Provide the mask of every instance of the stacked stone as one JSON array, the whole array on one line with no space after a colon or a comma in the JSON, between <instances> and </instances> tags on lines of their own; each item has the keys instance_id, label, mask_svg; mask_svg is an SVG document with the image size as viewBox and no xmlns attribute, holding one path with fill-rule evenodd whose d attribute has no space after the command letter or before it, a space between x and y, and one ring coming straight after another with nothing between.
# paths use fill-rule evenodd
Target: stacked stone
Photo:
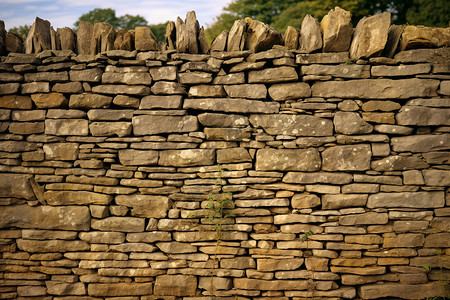
<instances>
[{"instance_id":1,"label":"stacked stone","mask_svg":"<svg viewBox=\"0 0 450 300\"><path fill-rule=\"evenodd\" d=\"M450 85L448 48L411 50L398 53L395 57L351 60L350 52L299 54L278 46L263 52L241 51L196 54L111 50L99 55L76 55L66 50L48 50L35 54L10 54L0 62L0 298L43 299L210 299L213 295L224 299L366 299L389 298L415 299L443 295L449 272L449 214ZM226 210L219 247L214 225L209 219L208 198L231 197L233 206Z\"/></svg>"}]
</instances>

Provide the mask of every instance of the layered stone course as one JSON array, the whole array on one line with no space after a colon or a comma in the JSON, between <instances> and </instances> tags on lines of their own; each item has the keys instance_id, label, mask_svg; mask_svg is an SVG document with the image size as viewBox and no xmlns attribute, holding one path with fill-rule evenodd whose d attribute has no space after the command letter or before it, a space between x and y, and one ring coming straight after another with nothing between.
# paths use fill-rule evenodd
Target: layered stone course
<instances>
[{"instance_id":1,"label":"layered stone course","mask_svg":"<svg viewBox=\"0 0 450 300\"><path fill-rule=\"evenodd\" d=\"M443 295L449 279L450 151L449 48L403 50L391 58L354 57L347 50L331 53L300 53L278 46L269 49L254 36L245 44L254 50L192 54L175 52L110 50L93 56L62 50L2 56L0 66L0 299L211 299L211 295L223 299L384 299L388 298L419 299ZM222 242L217 248L215 227L208 218L208 198L225 196L233 200L223 225ZM327 28L325 47L331 47L332 33ZM177 22L189 30L192 20ZM266 34L281 42L281 38L269 30ZM246 20L256 32L259 24ZM187 41L183 48L195 47Z\"/></svg>"}]
</instances>

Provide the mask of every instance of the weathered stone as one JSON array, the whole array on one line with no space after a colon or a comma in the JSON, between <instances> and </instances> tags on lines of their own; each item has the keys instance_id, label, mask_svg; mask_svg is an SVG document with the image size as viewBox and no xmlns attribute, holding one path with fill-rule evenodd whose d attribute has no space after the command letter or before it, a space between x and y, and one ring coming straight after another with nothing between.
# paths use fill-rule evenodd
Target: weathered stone
<instances>
[{"instance_id":1,"label":"weathered stone","mask_svg":"<svg viewBox=\"0 0 450 300\"><path fill-rule=\"evenodd\" d=\"M444 294L443 287L436 283L418 284L416 285L385 283L380 285L381 284L363 285L361 288L361 296L365 299L377 299L381 297L385 298L392 297L400 298L405 299L419 299L438 296Z\"/></svg>"},{"instance_id":2,"label":"weathered stone","mask_svg":"<svg viewBox=\"0 0 450 300\"><path fill-rule=\"evenodd\" d=\"M111 103L113 98L112 97L96 94L89 94L86 93L82 94L70 95L69 106L71 108L91 109L94 108L107 108L109 107Z\"/></svg>"},{"instance_id":3,"label":"weathered stone","mask_svg":"<svg viewBox=\"0 0 450 300\"><path fill-rule=\"evenodd\" d=\"M407 125L430 126L443 125L450 126L450 110L445 108L435 108L420 106L414 106L404 105L400 110L396 117L397 124L402 125Z\"/></svg>"},{"instance_id":4,"label":"weathered stone","mask_svg":"<svg viewBox=\"0 0 450 300\"><path fill-rule=\"evenodd\" d=\"M65 136L70 135L81 136L85 136L89 134L88 125L88 120L70 119L46 119L45 122L45 134L52 135Z\"/></svg>"},{"instance_id":5,"label":"weathered stone","mask_svg":"<svg viewBox=\"0 0 450 300\"><path fill-rule=\"evenodd\" d=\"M44 131L44 123L42 122L14 122L9 125L9 132L15 134L22 134L27 135L32 134L43 133Z\"/></svg>"},{"instance_id":6,"label":"weathered stone","mask_svg":"<svg viewBox=\"0 0 450 300\"><path fill-rule=\"evenodd\" d=\"M391 12L386 12L369 17L365 17L360 20L357 25L354 33L350 48L350 58L353 59L367 58L380 55L385 47L388 39L388 34L391 23Z\"/></svg>"},{"instance_id":7,"label":"weathered stone","mask_svg":"<svg viewBox=\"0 0 450 300\"><path fill-rule=\"evenodd\" d=\"M43 150L45 154L45 159L48 160L66 160L73 161L77 159L78 158L79 148L79 144L77 143L48 143L43 146Z\"/></svg>"},{"instance_id":8,"label":"weathered stone","mask_svg":"<svg viewBox=\"0 0 450 300\"><path fill-rule=\"evenodd\" d=\"M44 194L44 200L50 205L88 205L92 204L105 205L109 204L113 200L112 196L104 194L97 193L85 191L46 191Z\"/></svg>"},{"instance_id":9,"label":"weathered stone","mask_svg":"<svg viewBox=\"0 0 450 300\"><path fill-rule=\"evenodd\" d=\"M424 64L405 65L395 66L373 66L371 69L372 76L383 77L409 76L420 74L425 74L431 72L431 66L428 62Z\"/></svg>"},{"instance_id":10,"label":"weathered stone","mask_svg":"<svg viewBox=\"0 0 450 300\"><path fill-rule=\"evenodd\" d=\"M153 283L146 282L140 283L136 282L128 283L119 282L117 283L90 283L88 286L88 295L96 297L107 297L130 296L139 296L143 294L151 294Z\"/></svg>"},{"instance_id":11,"label":"weathered stone","mask_svg":"<svg viewBox=\"0 0 450 300\"><path fill-rule=\"evenodd\" d=\"M334 119L334 123L335 129L337 133L347 134L351 135L352 134L360 134L371 133L373 129L373 126L363 120L357 113L353 112L336 112Z\"/></svg>"},{"instance_id":12,"label":"weathered stone","mask_svg":"<svg viewBox=\"0 0 450 300\"><path fill-rule=\"evenodd\" d=\"M67 94L76 93L81 93L83 92L83 88L80 82L71 82L67 83L57 83L53 86L52 91L55 92L63 93Z\"/></svg>"},{"instance_id":13,"label":"weathered stone","mask_svg":"<svg viewBox=\"0 0 450 300\"><path fill-rule=\"evenodd\" d=\"M150 89L148 86L140 85L99 85L92 88L92 92L94 93L107 94L114 94L112 95L123 94L133 95L144 96L150 94Z\"/></svg>"},{"instance_id":14,"label":"weathered stone","mask_svg":"<svg viewBox=\"0 0 450 300\"><path fill-rule=\"evenodd\" d=\"M179 75L179 79L181 84L203 84L210 83L212 80L212 74L210 73L193 71L195 72L191 72L181 73Z\"/></svg>"},{"instance_id":15,"label":"weathered stone","mask_svg":"<svg viewBox=\"0 0 450 300\"><path fill-rule=\"evenodd\" d=\"M391 143L393 151L400 152L428 152L432 151L450 149L450 134L435 135L431 135L423 134L425 135L420 135L400 137L396 137L391 139Z\"/></svg>"},{"instance_id":16,"label":"weathered stone","mask_svg":"<svg viewBox=\"0 0 450 300\"><path fill-rule=\"evenodd\" d=\"M177 30L177 33L181 32L181 33L185 35L185 37L184 37L187 41L188 50L187 52L192 54L196 54L201 53L199 45L199 41L198 37L200 32L199 23L197 20L195 11L190 11L186 13L185 26L181 26L181 30ZM183 31L184 28L184 33Z\"/></svg>"},{"instance_id":17,"label":"weathered stone","mask_svg":"<svg viewBox=\"0 0 450 300\"><path fill-rule=\"evenodd\" d=\"M156 277L156 280L154 290L154 295L167 296L195 296L197 289L197 277L189 275L161 275Z\"/></svg>"},{"instance_id":18,"label":"weathered stone","mask_svg":"<svg viewBox=\"0 0 450 300\"><path fill-rule=\"evenodd\" d=\"M163 80L167 80L171 81L176 80L177 72L177 68L173 66L164 66L166 67L150 68L150 74L153 80L156 81Z\"/></svg>"},{"instance_id":19,"label":"weathered stone","mask_svg":"<svg viewBox=\"0 0 450 300\"><path fill-rule=\"evenodd\" d=\"M240 99L235 99L205 98L202 99L185 99L183 107L185 109L193 109L213 111L219 111L245 113L277 113L281 104L277 103L262 101Z\"/></svg>"},{"instance_id":20,"label":"weathered stone","mask_svg":"<svg viewBox=\"0 0 450 300\"><path fill-rule=\"evenodd\" d=\"M194 253L197 251L197 247L193 246L192 245L188 243L170 242L161 242L156 244L159 249L165 253L172 253L170 254L179 253ZM158 229L162 230L164 229L160 228Z\"/></svg>"},{"instance_id":21,"label":"weathered stone","mask_svg":"<svg viewBox=\"0 0 450 300\"><path fill-rule=\"evenodd\" d=\"M180 84L176 82L159 81L155 83L154 83L151 89L151 93L158 95L166 95L181 94L185 94L185 89Z\"/></svg>"},{"instance_id":22,"label":"weathered stone","mask_svg":"<svg viewBox=\"0 0 450 300\"><path fill-rule=\"evenodd\" d=\"M298 81L298 75L294 67L283 66L282 67L272 68L266 68L262 70L254 70L249 72L248 83L274 83L294 81Z\"/></svg>"},{"instance_id":23,"label":"weathered stone","mask_svg":"<svg viewBox=\"0 0 450 300\"><path fill-rule=\"evenodd\" d=\"M86 251L90 250L90 245L83 241L75 241L53 240L48 240L42 241L34 240L16 239L18 248L24 251L35 253L58 252L82 251Z\"/></svg>"},{"instance_id":24,"label":"weathered stone","mask_svg":"<svg viewBox=\"0 0 450 300\"><path fill-rule=\"evenodd\" d=\"M8 83L4 84L0 84L0 95L10 94L14 94L18 92L20 87L20 83ZM5 95L4 97L6 97Z\"/></svg>"},{"instance_id":25,"label":"weathered stone","mask_svg":"<svg viewBox=\"0 0 450 300\"><path fill-rule=\"evenodd\" d=\"M210 49L211 53L214 52L221 52L226 51L227 47L227 42L229 34L229 31L225 30L222 32L217 36L214 39L211 43Z\"/></svg>"},{"instance_id":26,"label":"weathered stone","mask_svg":"<svg viewBox=\"0 0 450 300\"><path fill-rule=\"evenodd\" d=\"M21 109L31 109L32 105L31 98L28 96L10 95L6 95L8 96L4 96L0 97L0 107L4 108Z\"/></svg>"},{"instance_id":27,"label":"weathered stone","mask_svg":"<svg viewBox=\"0 0 450 300\"><path fill-rule=\"evenodd\" d=\"M139 106L139 99L134 97L123 95L118 95L113 99L112 103L118 106L125 107L138 108Z\"/></svg>"},{"instance_id":28,"label":"weathered stone","mask_svg":"<svg viewBox=\"0 0 450 300\"><path fill-rule=\"evenodd\" d=\"M229 97L236 98L262 99L265 99L267 94L267 90L264 84L242 84L240 85L226 85L224 88Z\"/></svg>"},{"instance_id":29,"label":"weathered stone","mask_svg":"<svg viewBox=\"0 0 450 300\"><path fill-rule=\"evenodd\" d=\"M278 149L280 150L272 149L259 149L256 156L256 170L265 171L315 171L319 170L321 165L319 152L315 149L312 148L308 149Z\"/></svg>"},{"instance_id":30,"label":"weathered stone","mask_svg":"<svg viewBox=\"0 0 450 300\"><path fill-rule=\"evenodd\" d=\"M224 163L228 163L247 162L252 161L251 157L247 150L244 148L231 148L227 149L221 149L217 150L217 162L220 164Z\"/></svg>"},{"instance_id":31,"label":"weathered stone","mask_svg":"<svg viewBox=\"0 0 450 300\"><path fill-rule=\"evenodd\" d=\"M317 82L312 86L312 93L313 97L329 97L371 99L406 99L416 97L430 97L438 95L436 93L439 82L435 80L427 79L420 79L415 78L411 79L392 80L388 79L364 79L360 80Z\"/></svg>"},{"instance_id":32,"label":"weathered stone","mask_svg":"<svg viewBox=\"0 0 450 300\"><path fill-rule=\"evenodd\" d=\"M278 45L282 43L282 35L277 31L273 28L268 25L248 17L244 19L247 24L245 44L245 49L251 50L255 52L265 51L271 49L273 45Z\"/></svg>"},{"instance_id":33,"label":"weathered stone","mask_svg":"<svg viewBox=\"0 0 450 300\"><path fill-rule=\"evenodd\" d=\"M323 52L335 52L348 51L350 44L353 32L353 27L351 23L351 13L340 8L336 7L336 8L331 10L326 16L324 16L320 24L323 35Z\"/></svg>"},{"instance_id":34,"label":"weathered stone","mask_svg":"<svg viewBox=\"0 0 450 300\"><path fill-rule=\"evenodd\" d=\"M407 233L403 234L388 236L387 235L384 239L383 248L400 248L419 247L423 246L424 242L424 238L423 234Z\"/></svg>"},{"instance_id":35,"label":"weathered stone","mask_svg":"<svg viewBox=\"0 0 450 300\"><path fill-rule=\"evenodd\" d=\"M80 282L71 283L67 282L55 281L46 281L45 283L46 285L48 294L53 295L85 295L86 293L86 289L84 284Z\"/></svg>"},{"instance_id":36,"label":"weathered stone","mask_svg":"<svg viewBox=\"0 0 450 300\"><path fill-rule=\"evenodd\" d=\"M450 171L448 170L441 170L427 169L429 170L424 170L422 171L425 182L426 185L431 186L450 186Z\"/></svg>"},{"instance_id":37,"label":"weathered stone","mask_svg":"<svg viewBox=\"0 0 450 300\"><path fill-rule=\"evenodd\" d=\"M286 100L303 98L311 96L311 91L310 86L306 83L301 82L297 83L288 83L274 84L269 87L268 91L271 98L276 101L282 101Z\"/></svg>"},{"instance_id":38,"label":"weathered stone","mask_svg":"<svg viewBox=\"0 0 450 300\"><path fill-rule=\"evenodd\" d=\"M432 48L437 47L450 46L450 30L447 28L430 27L420 26L405 26L405 27L401 36L400 45L399 47L401 51L417 48Z\"/></svg>"},{"instance_id":39,"label":"weathered stone","mask_svg":"<svg viewBox=\"0 0 450 300\"><path fill-rule=\"evenodd\" d=\"M50 87L49 82L33 82L29 83L26 83L22 84L21 89L22 94L44 93L46 93L50 92Z\"/></svg>"},{"instance_id":40,"label":"weathered stone","mask_svg":"<svg viewBox=\"0 0 450 300\"><path fill-rule=\"evenodd\" d=\"M335 77L350 78L370 78L370 66L366 65L359 65L355 64L345 65L327 65L311 64L313 65L302 66L301 71L303 75L327 75Z\"/></svg>"},{"instance_id":41,"label":"weathered stone","mask_svg":"<svg viewBox=\"0 0 450 300\"><path fill-rule=\"evenodd\" d=\"M137 84L150 85L151 83L151 78L149 73L137 72L135 73L131 72L125 73L105 72L102 76L102 83L122 83L131 85L132 84Z\"/></svg>"},{"instance_id":42,"label":"weathered stone","mask_svg":"<svg viewBox=\"0 0 450 300\"><path fill-rule=\"evenodd\" d=\"M212 278L208 277L201 277L200 276L198 285L199 289L211 290L213 287L213 291L222 290L230 290L232 287L232 279L230 278L216 277Z\"/></svg>"},{"instance_id":43,"label":"weathered stone","mask_svg":"<svg viewBox=\"0 0 450 300\"><path fill-rule=\"evenodd\" d=\"M443 207L445 202L444 196L444 192L436 191L431 192L414 192L392 193L380 193L369 196L367 204L368 208L388 207L392 207L421 208L434 208Z\"/></svg>"},{"instance_id":44,"label":"weathered stone","mask_svg":"<svg viewBox=\"0 0 450 300\"><path fill-rule=\"evenodd\" d=\"M175 22L171 21L169 22L168 22L165 33L165 42L167 46L167 50L175 50L176 48L176 29Z\"/></svg>"},{"instance_id":45,"label":"weathered stone","mask_svg":"<svg viewBox=\"0 0 450 300\"><path fill-rule=\"evenodd\" d=\"M298 49L303 53L309 53L313 52L322 48L322 34L319 23L316 18L312 17L312 16L308 14L303 18L300 32L299 45Z\"/></svg>"},{"instance_id":46,"label":"weathered stone","mask_svg":"<svg viewBox=\"0 0 450 300\"><path fill-rule=\"evenodd\" d=\"M77 53L80 55L92 55L96 54L95 50L94 31L94 25L89 22L85 21L80 21L79 26L79 28L77 32Z\"/></svg>"},{"instance_id":47,"label":"weathered stone","mask_svg":"<svg viewBox=\"0 0 450 300\"><path fill-rule=\"evenodd\" d=\"M132 124L129 122L119 122L115 121L117 122L94 122L89 125L89 129L91 133L92 136L113 136L115 135L119 137L122 137L130 135L132 130Z\"/></svg>"},{"instance_id":48,"label":"weathered stone","mask_svg":"<svg viewBox=\"0 0 450 300\"><path fill-rule=\"evenodd\" d=\"M301 208L299 209L306 208L310 208L314 207L319 206L321 202L319 197L313 194L305 193L303 194L296 194L292 197L291 204L293 208Z\"/></svg>"},{"instance_id":49,"label":"weathered stone","mask_svg":"<svg viewBox=\"0 0 450 300\"><path fill-rule=\"evenodd\" d=\"M145 219L141 218L131 217L107 217L109 218L95 220L91 220L91 227L98 230L105 231L131 232L143 232L145 227Z\"/></svg>"},{"instance_id":50,"label":"weathered stone","mask_svg":"<svg viewBox=\"0 0 450 300\"><path fill-rule=\"evenodd\" d=\"M90 120L98 120L102 121L109 120L113 121L126 120L131 120L133 115L133 110L122 110L102 109L92 109L88 111L87 115Z\"/></svg>"},{"instance_id":51,"label":"weathered stone","mask_svg":"<svg viewBox=\"0 0 450 300\"><path fill-rule=\"evenodd\" d=\"M114 29L114 27L106 22L95 21L93 29L93 40L95 47L95 53L100 53L112 50L114 50L114 43L116 36L116 32Z\"/></svg>"},{"instance_id":52,"label":"weathered stone","mask_svg":"<svg viewBox=\"0 0 450 300\"><path fill-rule=\"evenodd\" d=\"M70 79L71 81L96 82L100 82L102 77L103 71L99 68L92 68L94 69L76 70L71 70L69 73Z\"/></svg>"},{"instance_id":53,"label":"weathered stone","mask_svg":"<svg viewBox=\"0 0 450 300\"><path fill-rule=\"evenodd\" d=\"M124 165L155 165L158 161L158 153L157 151L145 150L145 151L130 149L125 149L123 150L119 150L118 157L119 155L119 161Z\"/></svg>"},{"instance_id":54,"label":"weathered stone","mask_svg":"<svg viewBox=\"0 0 450 300\"><path fill-rule=\"evenodd\" d=\"M120 195L116 196L115 200L116 204L126 206L132 208L131 213L132 216L140 217L153 218L163 218L167 216L167 212L169 209L169 198L162 196L144 195L134 194L132 195Z\"/></svg>"},{"instance_id":55,"label":"weathered stone","mask_svg":"<svg viewBox=\"0 0 450 300\"><path fill-rule=\"evenodd\" d=\"M24 44L23 40L21 36L17 34L12 32L8 32L6 35L5 43L5 47L7 52L19 53L23 53L24 51Z\"/></svg>"},{"instance_id":56,"label":"weathered stone","mask_svg":"<svg viewBox=\"0 0 450 300\"><path fill-rule=\"evenodd\" d=\"M247 23L243 20L236 20L233 24L228 35L227 44L227 52L237 51L241 51L244 50L245 45L246 41L246 37Z\"/></svg>"},{"instance_id":57,"label":"weathered stone","mask_svg":"<svg viewBox=\"0 0 450 300\"><path fill-rule=\"evenodd\" d=\"M298 54L296 57L296 63L299 64L341 64L347 62L349 59L349 53L347 52L340 52L336 53L320 53L302 54Z\"/></svg>"},{"instance_id":58,"label":"weathered stone","mask_svg":"<svg viewBox=\"0 0 450 300\"><path fill-rule=\"evenodd\" d=\"M56 34L59 38L60 44L60 49L63 50L68 50L75 51L76 47L76 38L74 33L72 29L68 27L63 27L65 28L57 28Z\"/></svg>"},{"instance_id":59,"label":"weathered stone","mask_svg":"<svg viewBox=\"0 0 450 300\"><path fill-rule=\"evenodd\" d=\"M0 227L11 227L41 229L74 230L87 230L89 227L89 222L90 216L89 211L86 207L74 206L65 206L53 207L45 206L31 207L27 205L21 205L19 206L12 206L4 207L0 213L1 217Z\"/></svg>"},{"instance_id":60,"label":"weathered stone","mask_svg":"<svg viewBox=\"0 0 450 300\"><path fill-rule=\"evenodd\" d=\"M110 244L120 244L124 242L125 238L125 234L120 232L80 232L79 236L81 240L91 243ZM108 258L104 254L103 258L100 254L96 257L90 253L87 254L88 258L94 260L99 259L99 260ZM116 260L126 260L128 257L124 255L123 257L119 254L111 254L112 258ZM66 257L70 258L67 253L66 252Z\"/></svg>"},{"instance_id":61,"label":"weathered stone","mask_svg":"<svg viewBox=\"0 0 450 300\"><path fill-rule=\"evenodd\" d=\"M387 171L402 170L419 169L423 169L429 167L429 166L422 158L414 156L401 156L395 155L393 156L389 156L380 160L372 161L371 166L373 170L380 171Z\"/></svg>"},{"instance_id":62,"label":"weathered stone","mask_svg":"<svg viewBox=\"0 0 450 300\"><path fill-rule=\"evenodd\" d=\"M254 127L262 127L268 134L275 135L311 136L331 136L333 131L333 126L332 121L314 116L302 115L252 115L249 120Z\"/></svg>"},{"instance_id":63,"label":"weathered stone","mask_svg":"<svg viewBox=\"0 0 450 300\"><path fill-rule=\"evenodd\" d=\"M289 25L286 29L285 33L283 35L283 43L286 48L291 50L295 50L299 48L299 44L300 30L294 27L290 26Z\"/></svg>"},{"instance_id":64,"label":"weathered stone","mask_svg":"<svg viewBox=\"0 0 450 300\"><path fill-rule=\"evenodd\" d=\"M251 290L254 289L262 291L281 291L285 290L289 291L302 290L307 290L308 280L274 280L270 281L257 279L241 278L234 278L234 288L246 290L249 289Z\"/></svg>"},{"instance_id":65,"label":"weathered stone","mask_svg":"<svg viewBox=\"0 0 450 300\"><path fill-rule=\"evenodd\" d=\"M362 145L337 146L328 148L322 152L322 159L323 161L322 166L323 170L330 171L362 170L366 170L370 168L370 162L372 154L370 149L370 145L360 144Z\"/></svg>"},{"instance_id":66,"label":"weathered stone","mask_svg":"<svg viewBox=\"0 0 450 300\"><path fill-rule=\"evenodd\" d=\"M246 116L211 113L205 113L198 115L199 122L204 126L207 127L225 128L230 127L238 128L239 127L244 127L248 125L248 119Z\"/></svg>"},{"instance_id":67,"label":"weathered stone","mask_svg":"<svg viewBox=\"0 0 450 300\"><path fill-rule=\"evenodd\" d=\"M161 151L160 154L159 165L166 166L170 166L185 167L192 166L213 165L215 158L215 151L207 149L188 149L186 150L171 150Z\"/></svg>"},{"instance_id":68,"label":"weathered stone","mask_svg":"<svg viewBox=\"0 0 450 300\"><path fill-rule=\"evenodd\" d=\"M199 85L190 87L188 94L189 96L190 97L226 97L226 94L224 89L223 86L219 85Z\"/></svg>"},{"instance_id":69,"label":"weathered stone","mask_svg":"<svg viewBox=\"0 0 450 300\"><path fill-rule=\"evenodd\" d=\"M0 20L0 55L2 56L6 55L7 51L6 50L6 37L7 33L5 29L5 25L3 20Z\"/></svg>"},{"instance_id":70,"label":"weathered stone","mask_svg":"<svg viewBox=\"0 0 450 300\"><path fill-rule=\"evenodd\" d=\"M306 184L317 183L340 184L344 184L352 182L352 175L345 173L332 173L320 172L310 173L292 172L288 172L284 178L283 177L283 182L290 183L295 183Z\"/></svg>"},{"instance_id":71,"label":"weathered stone","mask_svg":"<svg viewBox=\"0 0 450 300\"><path fill-rule=\"evenodd\" d=\"M368 112L377 111L391 111L398 110L401 106L400 104L392 101L382 101L373 100L366 102L362 105L362 109L365 111L370 111Z\"/></svg>"},{"instance_id":72,"label":"weathered stone","mask_svg":"<svg viewBox=\"0 0 450 300\"><path fill-rule=\"evenodd\" d=\"M362 214L348 215L339 217L339 224L342 225L357 225L378 224L387 224L388 222L388 214L386 213L381 213L369 212L367 213Z\"/></svg>"},{"instance_id":73,"label":"weathered stone","mask_svg":"<svg viewBox=\"0 0 450 300\"><path fill-rule=\"evenodd\" d=\"M29 54L32 53L38 53L45 50L50 50L51 48L50 26L50 22L36 17L35 21L31 27L27 37L25 41L25 53Z\"/></svg>"},{"instance_id":74,"label":"weathered stone","mask_svg":"<svg viewBox=\"0 0 450 300\"><path fill-rule=\"evenodd\" d=\"M149 115L147 116L139 116L133 117L132 121L134 133L136 135L147 135L163 133L182 132L189 132L198 130L198 124L196 116L155 116Z\"/></svg>"},{"instance_id":75,"label":"weathered stone","mask_svg":"<svg viewBox=\"0 0 450 300\"><path fill-rule=\"evenodd\" d=\"M358 207L365 206L368 198L368 194L330 194L322 196L322 209L338 209L346 207Z\"/></svg>"},{"instance_id":76,"label":"weathered stone","mask_svg":"<svg viewBox=\"0 0 450 300\"><path fill-rule=\"evenodd\" d=\"M134 49L135 35L135 30L122 29L117 32L116 37L114 43L114 48L118 50L122 50L131 51Z\"/></svg>"}]
</instances>

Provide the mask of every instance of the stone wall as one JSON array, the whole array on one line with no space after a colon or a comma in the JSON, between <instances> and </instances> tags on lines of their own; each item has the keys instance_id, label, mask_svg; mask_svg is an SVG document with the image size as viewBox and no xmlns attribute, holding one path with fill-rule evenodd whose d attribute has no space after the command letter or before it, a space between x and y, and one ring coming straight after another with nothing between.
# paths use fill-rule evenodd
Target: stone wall
<instances>
[{"instance_id":1,"label":"stone wall","mask_svg":"<svg viewBox=\"0 0 450 300\"><path fill-rule=\"evenodd\" d=\"M162 52L113 50L94 55L77 55L67 50L48 50L35 54L11 53L0 60L0 298L43 299L211 299L210 295L225 299L370 299L385 298L419 299L444 295L450 275L449 191L450 107L449 48L402 50L392 58L380 57L352 60L349 52L301 53L277 46L267 51L214 51L209 54L186 54L171 50ZM210 206L225 200L224 219L213 217ZM223 222L219 245L215 222Z\"/></svg>"}]
</instances>

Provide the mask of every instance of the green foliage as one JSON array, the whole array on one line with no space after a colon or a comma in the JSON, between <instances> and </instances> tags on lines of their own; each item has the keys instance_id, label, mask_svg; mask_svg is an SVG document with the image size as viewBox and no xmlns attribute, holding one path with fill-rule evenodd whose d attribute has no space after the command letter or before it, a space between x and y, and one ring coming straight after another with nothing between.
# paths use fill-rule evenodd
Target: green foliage
<instances>
[{"instance_id":1,"label":"green foliage","mask_svg":"<svg viewBox=\"0 0 450 300\"><path fill-rule=\"evenodd\" d=\"M225 30L230 30L235 20L239 19L239 17L233 14L227 13L223 13L217 17L216 16L216 20L213 24L209 25L205 31L205 36L208 44L210 44L213 40L218 35Z\"/></svg>"},{"instance_id":2,"label":"green foliage","mask_svg":"<svg viewBox=\"0 0 450 300\"><path fill-rule=\"evenodd\" d=\"M406 21L410 24L423 25L427 26L448 27L450 24L450 6L447 0L414 0L413 2L414 4L407 10L406 15Z\"/></svg>"},{"instance_id":3,"label":"green foliage","mask_svg":"<svg viewBox=\"0 0 450 300\"><path fill-rule=\"evenodd\" d=\"M22 25L18 27L13 27L8 31L16 34L22 37L22 38L26 38L28 35L30 28L30 26L28 25Z\"/></svg>"},{"instance_id":4,"label":"green foliage","mask_svg":"<svg viewBox=\"0 0 450 300\"><path fill-rule=\"evenodd\" d=\"M154 25L149 25L150 28L153 33L159 42L160 41L164 41L165 37L165 32L169 21L167 21L167 22Z\"/></svg>"},{"instance_id":5,"label":"green foliage","mask_svg":"<svg viewBox=\"0 0 450 300\"><path fill-rule=\"evenodd\" d=\"M309 238L309 236L313 235L315 233L311 230L307 231L309 232L304 233L301 237L301 241L304 242Z\"/></svg>"},{"instance_id":6,"label":"green foliage","mask_svg":"<svg viewBox=\"0 0 450 300\"><path fill-rule=\"evenodd\" d=\"M138 26L147 26L148 22L145 18L139 15L134 16L127 14L123 16L117 17L115 12L116 11L110 8L104 9L96 8L82 15L78 19L74 24L75 27L78 28L81 21L86 21L94 24L95 21L106 22L113 26L116 29L133 29Z\"/></svg>"}]
</instances>

